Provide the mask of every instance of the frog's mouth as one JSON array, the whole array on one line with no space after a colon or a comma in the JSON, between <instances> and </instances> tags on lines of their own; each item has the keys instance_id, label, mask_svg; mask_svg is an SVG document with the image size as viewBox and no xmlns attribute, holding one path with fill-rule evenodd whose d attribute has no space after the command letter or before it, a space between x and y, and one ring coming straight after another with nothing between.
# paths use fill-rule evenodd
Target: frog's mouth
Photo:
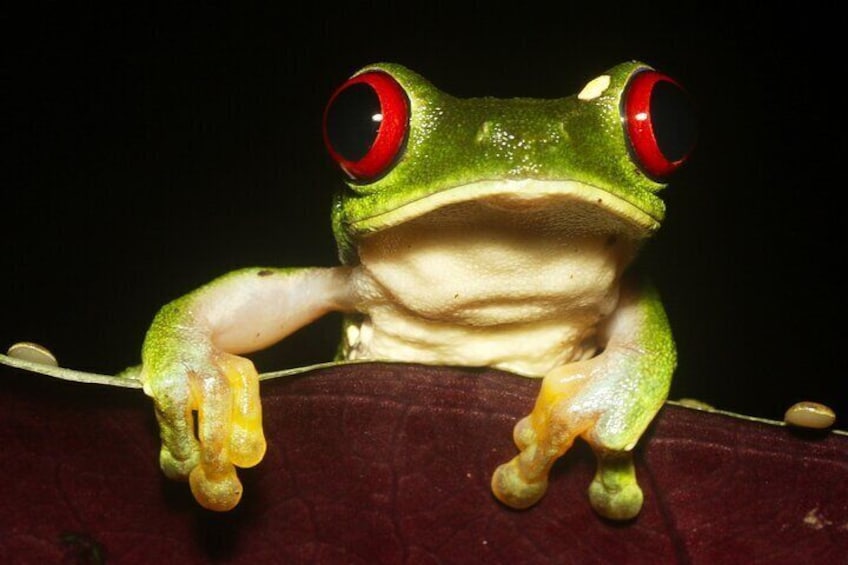
<instances>
[{"instance_id":1,"label":"frog's mouth","mask_svg":"<svg viewBox=\"0 0 848 565\"><path fill-rule=\"evenodd\" d=\"M486 208L516 213L559 229L590 229L594 231L629 231L634 238L647 237L661 226L659 221L632 203L603 189L576 181L529 180L486 180L460 186L435 193L372 216L353 221L350 225L354 234L361 237L388 229L428 215L437 210L469 211L460 204L478 204Z\"/></svg>"}]
</instances>

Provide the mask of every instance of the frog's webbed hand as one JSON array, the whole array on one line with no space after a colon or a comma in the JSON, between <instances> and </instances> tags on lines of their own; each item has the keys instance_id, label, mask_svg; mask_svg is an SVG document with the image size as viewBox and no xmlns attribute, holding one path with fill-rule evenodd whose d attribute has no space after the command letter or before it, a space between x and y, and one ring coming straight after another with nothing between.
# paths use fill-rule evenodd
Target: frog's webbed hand
<instances>
[{"instance_id":1,"label":"frog's webbed hand","mask_svg":"<svg viewBox=\"0 0 848 565\"><path fill-rule=\"evenodd\" d=\"M619 307L600 332L601 343L606 342L604 350L593 358L558 367L545 376L533 412L516 425L513 438L522 453L497 469L492 480L493 493L504 503L515 508L526 508L537 502L545 492L551 466L571 445L576 437L583 437L595 451L598 461L598 470L588 492L592 506L600 515L614 519L628 519L637 515L642 505L642 492L636 481L631 451L666 398L676 360L674 345L663 308L653 289L623 286Z\"/></svg>"},{"instance_id":2,"label":"frog's webbed hand","mask_svg":"<svg viewBox=\"0 0 848 565\"><path fill-rule=\"evenodd\" d=\"M345 308L348 269L256 269L234 272L167 305L158 313L145 339L141 377L145 393L153 398L161 437L160 464L167 477L189 481L192 492L200 504L212 510L230 510L240 501L242 489L234 468L255 466L263 457L266 445L262 428L258 376L252 362L237 355L267 347L329 311Z\"/></svg>"}]
</instances>

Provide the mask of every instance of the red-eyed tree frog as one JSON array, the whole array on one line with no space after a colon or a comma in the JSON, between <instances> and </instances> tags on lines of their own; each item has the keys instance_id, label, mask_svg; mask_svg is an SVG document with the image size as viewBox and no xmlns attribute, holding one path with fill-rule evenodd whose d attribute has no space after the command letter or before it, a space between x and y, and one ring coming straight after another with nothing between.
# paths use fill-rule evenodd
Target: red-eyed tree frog
<instances>
[{"instance_id":1,"label":"red-eyed tree frog","mask_svg":"<svg viewBox=\"0 0 848 565\"><path fill-rule=\"evenodd\" d=\"M644 499L635 477L632 450L665 399L677 358L665 312L653 288L628 270L641 245L658 229L665 213L659 193L670 175L686 161L695 139L690 101L676 81L638 61L618 65L589 81L578 94L560 99L459 99L444 93L415 73L397 64L375 64L359 70L332 95L324 115L324 138L330 154L346 178L331 213L342 265L330 268L249 268L230 273L161 308L144 340L140 377L145 393L153 398L161 435L160 465L167 476L188 481L196 500L206 508L225 512L238 504L243 492L235 468L258 465L266 451L257 371L243 355L269 346L330 311L345 314L338 359L493 367L542 381L535 408L514 427L517 456L493 470L492 491L499 500L513 508L529 508L545 494L550 467L581 436L597 454L597 472L589 488L590 503L602 517L628 520L639 513Z\"/></svg>"}]
</instances>

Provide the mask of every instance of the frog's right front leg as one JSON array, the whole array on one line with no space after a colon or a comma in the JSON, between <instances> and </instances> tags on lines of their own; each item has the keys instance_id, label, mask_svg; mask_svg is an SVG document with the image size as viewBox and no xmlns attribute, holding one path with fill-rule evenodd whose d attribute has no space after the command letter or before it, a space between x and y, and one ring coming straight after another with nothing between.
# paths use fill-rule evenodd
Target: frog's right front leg
<instances>
[{"instance_id":1,"label":"frog's right front leg","mask_svg":"<svg viewBox=\"0 0 848 565\"><path fill-rule=\"evenodd\" d=\"M266 445L262 429L258 377L252 362L236 354L255 351L271 345L330 311L351 309L353 302L349 289L350 268L331 268L276 269L254 268L233 272L167 305L160 310L147 334L142 351L142 379L145 393L153 398L161 437L160 465L168 478L189 479L192 492L199 503L209 509L222 511L232 509L240 500L242 489L234 467L249 467L258 463L264 455Z\"/></svg>"}]
</instances>

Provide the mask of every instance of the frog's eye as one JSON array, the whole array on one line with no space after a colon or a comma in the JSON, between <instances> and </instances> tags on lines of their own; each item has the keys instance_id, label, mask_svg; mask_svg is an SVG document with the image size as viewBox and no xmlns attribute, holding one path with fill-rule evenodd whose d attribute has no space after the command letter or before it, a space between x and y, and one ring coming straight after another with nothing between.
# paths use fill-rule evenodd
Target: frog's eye
<instances>
[{"instance_id":1,"label":"frog's eye","mask_svg":"<svg viewBox=\"0 0 848 565\"><path fill-rule=\"evenodd\" d=\"M657 179L663 179L680 167L686 160L694 146L696 131L693 106L687 94L678 83L664 74L651 70L645 70L631 77L622 101L622 114L631 151L636 161L646 174Z\"/></svg>"},{"instance_id":2,"label":"frog's eye","mask_svg":"<svg viewBox=\"0 0 848 565\"><path fill-rule=\"evenodd\" d=\"M371 181L387 173L397 160L405 143L409 121L409 105L407 97L403 89L394 78L382 71L369 71L353 77L343 84L331 97L324 114L324 141L332 157L352 179L360 181Z\"/></svg>"}]
</instances>

